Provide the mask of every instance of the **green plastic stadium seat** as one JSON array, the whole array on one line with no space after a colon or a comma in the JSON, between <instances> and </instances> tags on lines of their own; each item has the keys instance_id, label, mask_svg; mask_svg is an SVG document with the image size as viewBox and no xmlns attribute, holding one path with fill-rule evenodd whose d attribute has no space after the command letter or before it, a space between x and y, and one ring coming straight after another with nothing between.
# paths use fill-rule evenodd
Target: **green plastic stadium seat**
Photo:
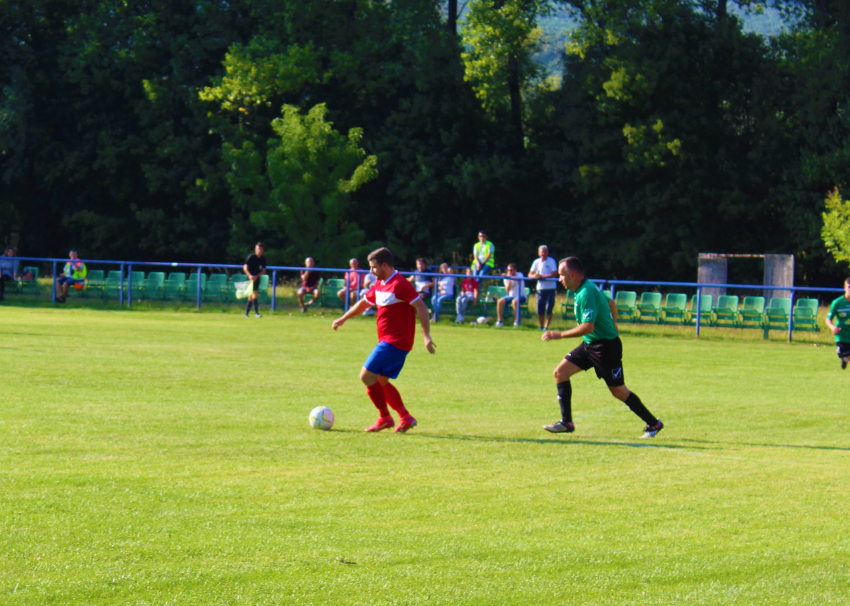
<instances>
[{"instance_id":1,"label":"green plastic stadium seat","mask_svg":"<svg viewBox=\"0 0 850 606\"><path fill-rule=\"evenodd\" d=\"M198 289L198 272L193 272L187 277L184 295L184 300L189 301L196 301ZM202 301L205 298L207 281L207 275L203 273L200 274L201 297Z\"/></svg>"},{"instance_id":2,"label":"green plastic stadium seat","mask_svg":"<svg viewBox=\"0 0 850 606\"><path fill-rule=\"evenodd\" d=\"M662 324L684 324L686 319L687 307L687 295L679 293L668 293L665 304L662 308Z\"/></svg>"},{"instance_id":3,"label":"green plastic stadium seat","mask_svg":"<svg viewBox=\"0 0 850 606\"><path fill-rule=\"evenodd\" d=\"M214 273L209 278L207 282L206 293L207 300L211 302L222 302L226 293L227 285L227 274L221 273Z\"/></svg>"},{"instance_id":4,"label":"green plastic stadium seat","mask_svg":"<svg viewBox=\"0 0 850 606\"><path fill-rule=\"evenodd\" d=\"M617 291L615 301L618 312L618 322L635 322L637 309L636 305L637 297L637 293L633 291Z\"/></svg>"},{"instance_id":5,"label":"green plastic stadium seat","mask_svg":"<svg viewBox=\"0 0 850 606\"><path fill-rule=\"evenodd\" d=\"M125 297L131 290L132 299L137 301L141 300L144 289L145 275L143 271L132 271L129 282L128 292L125 292Z\"/></svg>"},{"instance_id":6,"label":"green plastic stadium seat","mask_svg":"<svg viewBox=\"0 0 850 606\"><path fill-rule=\"evenodd\" d=\"M21 294L26 294L39 296L40 292L38 283L39 271L38 267L32 266L24 266L18 276L29 273L32 273L34 279L30 281L28 280L18 280L18 292Z\"/></svg>"},{"instance_id":7,"label":"green plastic stadium seat","mask_svg":"<svg viewBox=\"0 0 850 606\"><path fill-rule=\"evenodd\" d=\"M740 328L762 328L763 322L765 303L765 297L746 296L744 299L740 312Z\"/></svg>"},{"instance_id":8,"label":"green plastic stadium seat","mask_svg":"<svg viewBox=\"0 0 850 606\"><path fill-rule=\"evenodd\" d=\"M164 298L165 286L165 272L150 272L144 281L143 298L148 301L153 300L158 300Z\"/></svg>"},{"instance_id":9,"label":"green plastic stadium seat","mask_svg":"<svg viewBox=\"0 0 850 606\"><path fill-rule=\"evenodd\" d=\"M165 300L181 301L184 300L186 292L186 274L182 273L175 273L173 272L169 274L164 287L164 296Z\"/></svg>"},{"instance_id":10,"label":"green plastic stadium seat","mask_svg":"<svg viewBox=\"0 0 850 606\"><path fill-rule=\"evenodd\" d=\"M574 291L567 290L565 299L562 305L562 319L570 321L575 321L575 295Z\"/></svg>"},{"instance_id":11,"label":"green plastic stadium seat","mask_svg":"<svg viewBox=\"0 0 850 606\"><path fill-rule=\"evenodd\" d=\"M82 297L93 296L99 296L103 298L105 286L104 270L89 270L86 279L86 287L82 292Z\"/></svg>"},{"instance_id":12,"label":"green plastic stadium seat","mask_svg":"<svg viewBox=\"0 0 850 606\"><path fill-rule=\"evenodd\" d=\"M345 288L345 279L333 278L327 280L324 284L319 299L319 305L328 308L344 308L344 302L339 299L337 295L338 291Z\"/></svg>"},{"instance_id":13,"label":"green plastic stadium seat","mask_svg":"<svg viewBox=\"0 0 850 606\"><path fill-rule=\"evenodd\" d=\"M739 296L719 296L717 305L714 309L714 320L713 325L717 327L731 327L736 328L740 326L738 309L739 305Z\"/></svg>"},{"instance_id":14,"label":"green plastic stadium seat","mask_svg":"<svg viewBox=\"0 0 850 606\"><path fill-rule=\"evenodd\" d=\"M816 299L798 299L794 307L793 314L793 330L818 332L819 328L817 321L817 316L820 302Z\"/></svg>"},{"instance_id":15,"label":"green plastic stadium seat","mask_svg":"<svg viewBox=\"0 0 850 606\"><path fill-rule=\"evenodd\" d=\"M787 329L791 315L791 302L790 298L772 297L769 303L765 310L763 322L766 330L777 329Z\"/></svg>"},{"instance_id":16,"label":"green plastic stadium seat","mask_svg":"<svg viewBox=\"0 0 850 606\"><path fill-rule=\"evenodd\" d=\"M270 281L270 276L267 274L265 274L260 277L259 291L259 295L258 299L260 303L269 304L271 299L269 291Z\"/></svg>"},{"instance_id":17,"label":"green plastic stadium seat","mask_svg":"<svg viewBox=\"0 0 850 606\"><path fill-rule=\"evenodd\" d=\"M106 301L111 298L120 299L120 291L122 284L122 272L118 270L113 270L108 272L105 281L103 296Z\"/></svg>"},{"instance_id":18,"label":"green plastic stadium seat","mask_svg":"<svg viewBox=\"0 0 850 606\"><path fill-rule=\"evenodd\" d=\"M704 294L699 297L700 310L699 308L700 321L702 325L712 325L713 321L712 313L713 307L713 296ZM695 325L697 314L697 296L696 294L691 297L690 304L686 316L685 325Z\"/></svg>"},{"instance_id":19,"label":"green plastic stadium seat","mask_svg":"<svg viewBox=\"0 0 850 606\"><path fill-rule=\"evenodd\" d=\"M505 286L491 285L487 287L485 298L481 301L483 310L481 314L488 317L490 308L495 311L497 300L506 296L506 291Z\"/></svg>"},{"instance_id":20,"label":"green plastic stadium seat","mask_svg":"<svg viewBox=\"0 0 850 606\"><path fill-rule=\"evenodd\" d=\"M638 315L637 322L642 323L647 323L658 324L661 320L661 314L662 294L657 292L645 292L641 294L640 301L637 306Z\"/></svg>"}]
</instances>

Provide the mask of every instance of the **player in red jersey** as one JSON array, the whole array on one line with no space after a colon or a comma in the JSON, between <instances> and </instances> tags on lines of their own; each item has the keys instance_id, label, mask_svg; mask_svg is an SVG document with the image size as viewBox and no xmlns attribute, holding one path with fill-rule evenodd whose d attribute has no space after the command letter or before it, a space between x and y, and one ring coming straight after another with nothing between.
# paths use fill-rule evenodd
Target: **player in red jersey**
<instances>
[{"instance_id":1,"label":"player in red jersey","mask_svg":"<svg viewBox=\"0 0 850 606\"><path fill-rule=\"evenodd\" d=\"M431 354L435 353L435 345L430 336L430 326L427 308L414 287L395 270L393 254L386 248L379 248L368 255L371 273L377 278L375 285L345 314L332 323L335 331L349 319L358 315L373 306L377 306L377 325L379 342L361 369L360 378L366 386L368 395L379 412L379 419L365 431L374 432L393 427L395 423L388 409L388 405L399 414L400 422L394 432L405 432L418 423L405 407L398 390L388 381L398 377L415 339L415 320L418 315L422 329L425 346Z\"/></svg>"}]
</instances>

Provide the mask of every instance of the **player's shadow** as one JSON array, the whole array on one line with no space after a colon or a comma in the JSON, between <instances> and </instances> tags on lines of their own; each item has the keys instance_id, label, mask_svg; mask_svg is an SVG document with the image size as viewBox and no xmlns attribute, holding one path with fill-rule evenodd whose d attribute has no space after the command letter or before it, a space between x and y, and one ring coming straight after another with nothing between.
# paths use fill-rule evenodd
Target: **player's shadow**
<instances>
[{"instance_id":1,"label":"player's shadow","mask_svg":"<svg viewBox=\"0 0 850 606\"><path fill-rule=\"evenodd\" d=\"M781 444L757 443L731 442L727 442L704 440L685 438L679 438L685 442L693 442L707 444L711 444L731 446L744 446L768 448L795 449L805 449L831 451L850 451L850 447L828 446L807 445Z\"/></svg>"},{"instance_id":2,"label":"player's shadow","mask_svg":"<svg viewBox=\"0 0 850 606\"><path fill-rule=\"evenodd\" d=\"M535 444L564 446L577 445L608 446L614 446L636 448L654 448L678 450L717 450L719 449L706 446L687 446L675 444L642 442L638 443L567 438L563 439L525 438L513 438L493 436L463 435L439 435L421 432L416 432L408 435L430 439L467 441L477 441L498 443Z\"/></svg>"}]
</instances>

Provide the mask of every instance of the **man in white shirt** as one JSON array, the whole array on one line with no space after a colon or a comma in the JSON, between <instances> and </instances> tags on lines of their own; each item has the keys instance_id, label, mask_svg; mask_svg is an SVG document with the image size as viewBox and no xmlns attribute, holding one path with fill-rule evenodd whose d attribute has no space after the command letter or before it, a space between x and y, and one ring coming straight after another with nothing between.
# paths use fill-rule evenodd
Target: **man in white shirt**
<instances>
[{"instance_id":1,"label":"man in white shirt","mask_svg":"<svg viewBox=\"0 0 850 606\"><path fill-rule=\"evenodd\" d=\"M548 330L552 319L558 275L558 265L553 258L549 256L549 251L547 245L541 245L538 249L539 258L534 261L529 272L529 278L537 279L537 311L540 331ZM557 278L553 280L541 280L544 278Z\"/></svg>"},{"instance_id":2,"label":"man in white shirt","mask_svg":"<svg viewBox=\"0 0 850 606\"><path fill-rule=\"evenodd\" d=\"M516 270L516 264L511 263L507 267L507 274L505 274L504 284L506 291L506 296L498 300L497 305L497 320L496 327L504 327L503 316L505 305L510 303L514 311L514 318L516 315L517 305L520 305L526 301L524 294L524 283L520 278L524 277L523 273ZM518 321L513 323L515 327L519 325Z\"/></svg>"}]
</instances>

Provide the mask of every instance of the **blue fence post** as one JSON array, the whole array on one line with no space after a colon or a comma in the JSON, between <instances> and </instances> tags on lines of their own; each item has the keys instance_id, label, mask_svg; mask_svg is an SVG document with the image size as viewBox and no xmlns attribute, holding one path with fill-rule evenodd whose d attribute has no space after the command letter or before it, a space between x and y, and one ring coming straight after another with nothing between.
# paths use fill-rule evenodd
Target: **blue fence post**
<instances>
[{"instance_id":1,"label":"blue fence post","mask_svg":"<svg viewBox=\"0 0 850 606\"><path fill-rule=\"evenodd\" d=\"M344 274L345 282L345 292L344 313L346 313L349 311L350 303L350 282L348 274ZM359 274L354 274L359 276Z\"/></svg>"},{"instance_id":2,"label":"blue fence post","mask_svg":"<svg viewBox=\"0 0 850 606\"><path fill-rule=\"evenodd\" d=\"M792 341L793 327L794 320L793 316L794 312L794 300L796 291L792 290L790 299L791 303L791 312L789 316L789 324L788 339L789 345Z\"/></svg>"},{"instance_id":3,"label":"blue fence post","mask_svg":"<svg viewBox=\"0 0 850 606\"><path fill-rule=\"evenodd\" d=\"M697 305L696 316L696 336L699 337L700 335L701 311L701 287L698 287L697 290L696 307Z\"/></svg>"},{"instance_id":4,"label":"blue fence post","mask_svg":"<svg viewBox=\"0 0 850 606\"><path fill-rule=\"evenodd\" d=\"M201 285L202 269L199 265L197 272L197 290L196 294L197 302L197 309L201 309L201 294L202 292Z\"/></svg>"},{"instance_id":5,"label":"blue fence post","mask_svg":"<svg viewBox=\"0 0 850 606\"><path fill-rule=\"evenodd\" d=\"M130 307L132 306L132 264L128 264L128 278L127 282L128 286L127 301L127 306Z\"/></svg>"},{"instance_id":6,"label":"blue fence post","mask_svg":"<svg viewBox=\"0 0 850 606\"><path fill-rule=\"evenodd\" d=\"M277 276L277 270L273 270L272 277L272 284L271 307L271 311L275 312L276 308L276 298Z\"/></svg>"},{"instance_id":7,"label":"blue fence post","mask_svg":"<svg viewBox=\"0 0 850 606\"><path fill-rule=\"evenodd\" d=\"M521 321L521 302L525 292L525 279L523 278L519 280L519 286L517 296L515 301L516 305L515 326L519 326Z\"/></svg>"},{"instance_id":8,"label":"blue fence post","mask_svg":"<svg viewBox=\"0 0 850 606\"><path fill-rule=\"evenodd\" d=\"M53 276L52 299L52 304L56 305L56 297L57 275L57 262L54 261L52 266L53 270ZM37 282L36 287L37 289Z\"/></svg>"},{"instance_id":9,"label":"blue fence post","mask_svg":"<svg viewBox=\"0 0 850 606\"><path fill-rule=\"evenodd\" d=\"M616 301L616 285L612 283L610 287L610 291L611 297L612 300Z\"/></svg>"},{"instance_id":10,"label":"blue fence post","mask_svg":"<svg viewBox=\"0 0 850 606\"><path fill-rule=\"evenodd\" d=\"M124 282L125 264L121 262L120 266L119 287L119 306L123 308L124 302Z\"/></svg>"}]
</instances>

